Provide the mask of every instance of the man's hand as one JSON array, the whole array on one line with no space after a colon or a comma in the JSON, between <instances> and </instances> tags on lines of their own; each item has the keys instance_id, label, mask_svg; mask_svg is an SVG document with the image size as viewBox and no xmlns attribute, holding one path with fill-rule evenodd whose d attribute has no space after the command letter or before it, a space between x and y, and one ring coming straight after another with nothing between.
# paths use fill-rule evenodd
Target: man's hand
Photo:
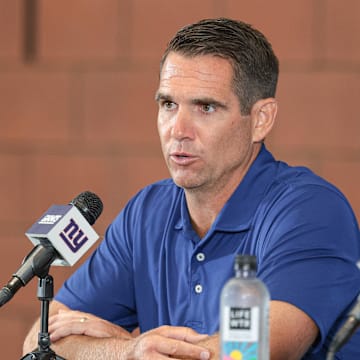
<instances>
[{"instance_id":1,"label":"man's hand","mask_svg":"<svg viewBox=\"0 0 360 360\"><path fill-rule=\"evenodd\" d=\"M98 338L117 337L127 339L131 338L131 334L121 327L91 314L78 311L66 310L60 309L57 314L53 315L49 318L49 330L51 342L55 342L62 338L72 335L84 335Z\"/></svg>"},{"instance_id":2,"label":"man's hand","mask_svg":"<svg viewBox=\"0 0 360 360\"><path fill-rule=\"evenodd\" d=\"M129 359L148 359L146 358L162 359L168 357L179 359L195 359L206 360L210 359L211 353L205 346L196 345L200 342L205 340L208 336L196 332L190 328L185 327L165 326L160 327L146 332L134 339L128 350L127 357Z\"/></svg>"}]
</instances>

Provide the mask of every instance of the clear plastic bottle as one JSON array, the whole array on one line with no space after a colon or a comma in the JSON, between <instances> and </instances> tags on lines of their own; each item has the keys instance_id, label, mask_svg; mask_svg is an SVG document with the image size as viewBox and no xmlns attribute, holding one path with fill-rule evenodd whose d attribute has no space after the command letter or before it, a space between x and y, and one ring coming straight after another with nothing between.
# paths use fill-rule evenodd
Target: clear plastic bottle
<instances>
[{"instance_id":1,"label":"clear plastic bottle","mask_svg":"<svg viewBox=\"0 0 360 360\"><path fill-rule=\"evenodd\" d=\"M269 349L269 326L268 322L270 295L264 283L256 277L257 265L256 257L248 255L237 255L235 261L235 276L226 283L222 289L220 303L220 346L221 360L267 360L270 358Z\"/></svg>"}]
</instances>

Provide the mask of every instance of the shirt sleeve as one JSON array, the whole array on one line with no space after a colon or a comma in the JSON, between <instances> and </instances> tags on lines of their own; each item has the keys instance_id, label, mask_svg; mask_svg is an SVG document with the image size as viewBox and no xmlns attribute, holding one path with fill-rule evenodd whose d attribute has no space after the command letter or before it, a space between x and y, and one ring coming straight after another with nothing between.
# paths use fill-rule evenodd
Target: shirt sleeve
<instances>
[{"instance_id":1,"label":"shirt sleeve","mask_svg":"<svg viewBox=\"0 0 360 360\"><path fill-rule=\"evenodd\" d=\"M124 327L130 331L136 327L138 323L136 313L134 294L133 281L132 249L131 234L131 201L107 229L104 239L96 250L72 276L66 280L64 284L55 297L56 300L66 305L72 309L92 313L100 317Z\"/></svg>"},{"instance_id":2,"label":"shirt sleeve","mask_svg":"<svg viewBox=\"0 0 360 360\"><path fill-rule=\"evenodd\" d=\"M267 225L259 236L259 272L259 276L268 286L272 299L284 301L292 304L301 309L313 319L319 328L320 336L313 349L313 353L319 350L328 339L338 325L339 319L344 315L359 292L360 286L360 272L355 263L359 260L359 229L354 215L348 203L340 193L324 186L314 185L310 185L298 188L290 187L268 205L262 215Z\"/></svg>"}]
</instances>

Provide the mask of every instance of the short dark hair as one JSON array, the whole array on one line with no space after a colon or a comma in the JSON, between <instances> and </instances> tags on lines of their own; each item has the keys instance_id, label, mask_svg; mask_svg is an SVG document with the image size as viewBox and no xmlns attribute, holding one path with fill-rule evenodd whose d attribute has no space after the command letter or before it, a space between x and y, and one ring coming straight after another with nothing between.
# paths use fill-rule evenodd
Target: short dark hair
<instances>
[{"instance_id":1,"label":"short dark hair","mask_svg":"<svg viewBox=\"0 0 360 360\"><path fill-rule=\"evenodd\" d=\"M278 60L274 53L271 45L262 33L248 24L243 22L225 18L218 18L216 19L205 19L193 24L187 25L178 31L168 44L161 61L160 66L160 71L170 51L171 52L176 52L185 56L212 55L227 59L231 62L234 74L233 80L234 86L234 90L239 99L241 112L244 116L250 114L251 109L255 102L261 99L275 96L279 69L279 65Z\"/></svg>"}]
</instances>

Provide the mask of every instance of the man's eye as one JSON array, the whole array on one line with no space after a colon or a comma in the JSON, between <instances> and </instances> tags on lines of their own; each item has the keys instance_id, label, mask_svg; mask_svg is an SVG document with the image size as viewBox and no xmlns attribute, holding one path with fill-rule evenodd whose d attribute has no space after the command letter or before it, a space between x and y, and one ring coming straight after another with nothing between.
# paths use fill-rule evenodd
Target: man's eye
<instances>
[{"instance_id":1,"label":"man's eye","mask_svg":"<svg viewBox=\"0 0 360 360\"><path fill-rule=\"evenodd\" d=\"M162 103L162 107L163 107L167 110L171 110L175 108L175 106L176 106L174 102L169 101L165 101L163 102Z\"/></svg>"},{"instance_id":2,"label":"man's eye","mask_svg":"<svg viewBox=\"0 0 360 360\"><path fill-rule=\"evenodd\" d=\"M215 105L211 104L202 104L202 106L201 107L203 112L207 113L211 113L215 111L216 109Z\"/></svg>"}]
</instances>

